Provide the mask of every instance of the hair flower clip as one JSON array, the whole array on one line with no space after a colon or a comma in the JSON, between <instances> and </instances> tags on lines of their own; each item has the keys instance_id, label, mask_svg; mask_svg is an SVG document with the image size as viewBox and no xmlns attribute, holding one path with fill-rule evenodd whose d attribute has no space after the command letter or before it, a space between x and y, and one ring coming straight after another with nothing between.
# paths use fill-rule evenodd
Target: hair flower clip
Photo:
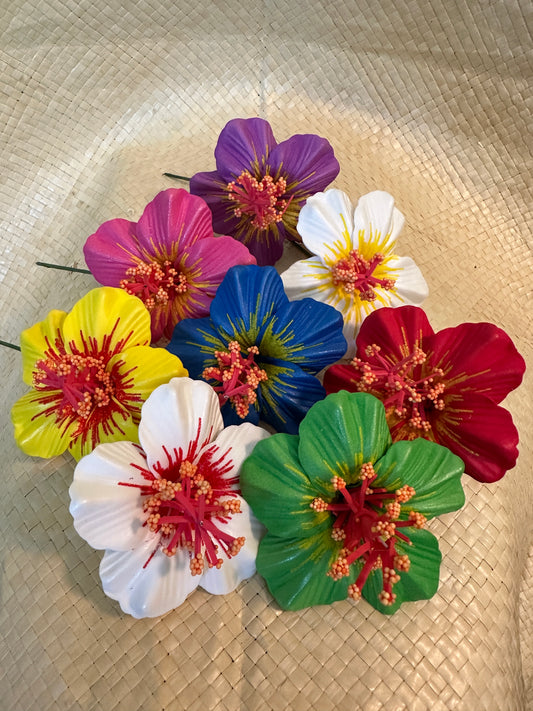
<instances>
[{"instance_id":1,"label":"hair flower clip","mask_svg":"<svg viewBox=\"0 0 533 711\"><path fill-rule=\"evenodd\" d=\"M400 257L395 254L397 238L404 224L404 217L394 205L394 197L383 191L370 192L360 198L355 209L345 193L335 188L311 196L300 212L297 227L304 245L315 256L296 262L281 275L287 295L291 300L310 297L333 306L343 314L345 335L348 345L347 356L352 357L354 348L353 343L363 319L374 310L384 306L398 306L404 304L420 305L428 295L428 287L418 267L410 257Z\"/></svg>"},{"instance_id":2,"label":"hair flower clip","mask_svg":"<svg viewBox=\"0 0 533 711\"><path fill-rule=\"evenodd\" d=\"M205 319L186 319L179 323L167 348L181 359L192 377L206 379L219 394L225 424L250 421L256 424L261 419L279 431L296 432L299 423L311 405L325 396L325 390L315 375L322 369L338 360L346 351L346 342L342 333L342 315L333 308L309 298L289 303L279 276L273 267L241 266L230 268L211 305L210 317Z\"/></svg>"},{"instance_id":3,"label":"hair flower clip","mask_svg":"<svg viewBox=\"0 0 533 711\"><path fill-rule=\"evenodd\" d=\"M229 267L239 264L256 264L255 260L246 247L228 236L214 237L210 210L201 198L189 194L186 190L170 188L157 194L147 206L137 223L122 219L112 219L102 224L95 233L88 238L84 247L85 260L95 279L103 285L118 287L139 298L151 314L152 341L156 342L163 336L170 338L174 327L181 319L208 316L210 304L218 287Z\"/></svg>"},{"instance_id":4,"label":"hair flower clip","mask_svg":"<svg viewBox=\"0 0 533 711\"><path fill-rule=\"evenodd\" d=\"M155 388L175 376L188 375L180 360L165 350L150 347L150 317L142 302L120 289L105 287L92 290L76 303L69 313L57 310L51 311L45 320L22 332L21 343L24 382L33 389L17 401L11 411L16 443L28 455L50 458L68 449L77 460L102 442L124 439L136 441L142 404Z\"/></svg>"},{"instance_id":5,"label":"hair flower clip","mask_svg":"<svg viewBox=\"0 0 533 711\"><path fill-rule=\"evenodd\" d=\"M240 495L239 476L242 463L258 441L269 436L266 431L249 423L224 429L216 394L206 383L179 377L157 388L143 405L139 433L140 446L130 442L117 442L101 445L78 463L70 490L70 509L76 530L94 549L106 549L99 568L104 592L119 603L125 612L137 618L159 616L180 605L198 585L213 594L224 594L234 590L241 581L253 575L258 542L263 530Z\"/></svg>"},{"instance_id":6,"label":"hair flower clip","mask_svg":"<svg viewBox=\"0 0 533 711\"><path fill-rule=\"evenodd\" d=\"M190 191L204 199L213 213L213 225L216 232L230 234L247 246L259 265L273 265L282 255L284 238L300 241L296 228L299 211L309 196L326 188L339 174L339 166L331 146L326 139L310 134L296 135L278 144L268 122L260 118L230 120L220 134L215 151L216 171L196 173L190 181Z\"/></svg>"},{"instance_id":7,"label":"hair flower clip","mask_svg":"<svg viewBox=\"0 0 533 711\"><path fill-rule=\"evenodd\" d=\"M395 309L384 308L369 315L363 323L356 341L357 355L350 364L337 364L325 371L324 384L328 393L341 390L369 392L383 401L393 440L422 437L444 445L464 460L466 473L483 482L495 482L516 464L518 435L510 413L498 404L521 383L526 364L506 332L489 323L464 323L435 333L422 309L410 305Z\"/></svg>"},{"instance_id":8,"label":"hair flower clip","mask_svg":"<svg viewBox=\"0 0 533 711\"><path fill-rule=\"evenodd\" d=\"M362 595L374 608L388 614L395 612L403 602L430 598L437 591L441 556L436 537L424 528L425 522L435 516L459 509L465 500L461 482L463 463L446 448L422 439L392 444L382 403L371 395L341 392L329 396L312 406L300 426L299 435L277 434L258 444L243 466L240 488L254 513L268 529L258 548L257 570L265 578L271 592L283 609L295 610L314 605L331 603L349 597L357 601Z\"/></svg>"}]
</instances>

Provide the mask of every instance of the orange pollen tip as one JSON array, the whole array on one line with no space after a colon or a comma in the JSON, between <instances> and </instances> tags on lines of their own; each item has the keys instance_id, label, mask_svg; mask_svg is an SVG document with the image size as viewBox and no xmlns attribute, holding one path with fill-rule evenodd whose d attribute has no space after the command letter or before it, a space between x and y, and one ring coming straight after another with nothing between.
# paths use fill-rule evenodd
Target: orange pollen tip
<instances>
[{"instance_id":1,"label":"orange pollen tip","mask_svg":"<svg viewBox=\"0 0 533 711\"><path fill-rule=\"evenodd\" d=\"M409 519L412 523L415 528L419 529L423 528L427 521L427 518L423 514L413 511L409 511Z\"/></svg>"},{"instance_id":2,"label":"orange pollen tip","mask_svg":"<svg viewBox=\"0 0 533 711\"><path fill-rule=\"evenodd\" d=\"M376 289L391 290L395 287L395 279L378 277L374 273L377 267L385 261L385 255L376 252L368 261L356 249L349 252L347 256L337 261L331 269L332 279L334 286L340 287L348 294L358 293L360 299L364 301L374 301L377 297Z\"/></svg>"},{"instance_id":3,"label":"orange pollen tip","mask_svg":"<svg viewBox=\"0 0 533 711\"><path fill-rule=\"evenodd\" d=\"M323 512L327 510L328 510L328 504L322 499L318 497L317 497L310 503L310 507L314 510L318 512Z\"/></svg>"},{"instance_id":4,"label":"orange pollen tip","mask_svg":"<svg viewBox=\"0 0 533 711\"><path fill-rule=\"evenodd\" d=\"M234 203L233 214L237 217L247 216L252 218L251 222L252 226L261 229L266 229L273 223L281 221L290 201L282 197L286 191L287 184L285 178L280 177L276 180L269 174L258 180L247 169L241 173L237 179L227 184L227 198Z\"/></svg>"},{"instance_id":5,"label":"orange pollen tip","mask_svg":"<svg viewBox=\"0 0 533 711\"><path fill-rule=\"evenodd\" d=\"M364 463L361 467L361 471L360 473L361 479L372 479L376 477L376 474L374 470L372 462L367 462L369 463Z\"/></svg>"},{"instance_id":6,"label":"orange pollen tip","mask_svg":"<svg viewBox=\"0 0 533 711\"><path fill-rule=\"evenodd\" d=\"M247 348L247 356L243 357L240 344L236 341L231 341L228 345L228 351L215 351L214 355L217 361L217 366L205 368L202 374L203 379L219 381L220 385L214 385L214 390L218 393L221 406L229 400L232 404L238 416L243 420L248 415L250 406L257 402L257 390L261 382L268 380L268 374L256 364L254 359L259 353L258 347L254 345Z\"/></svg>"},{"instance_id":7,"label":"orange pollen tip","mask_svg":"<svg viewBox=\"0 0 533 711\"><path fill-rule=\"evenodd\" d=\"M180 294L184 294L188 290L187 277L176 269L168 259L161 263L153 262L139 264L126 270L126 278L120 281L120 287L128 293L141 299L148 310L151 311L158 306L165 306L171 299Z\"/></svg>"},{"instance_id":8,"label":"orange pollen tip","mask_svg":"<svg viewBox=\"0 0 533 711\"><path fill-rule=\"evenodd\" d=\"M332 477L331 482L335 490L338 490L346 488L346 481L341 477L336 475Z\"/></svg>"}]
</instances>

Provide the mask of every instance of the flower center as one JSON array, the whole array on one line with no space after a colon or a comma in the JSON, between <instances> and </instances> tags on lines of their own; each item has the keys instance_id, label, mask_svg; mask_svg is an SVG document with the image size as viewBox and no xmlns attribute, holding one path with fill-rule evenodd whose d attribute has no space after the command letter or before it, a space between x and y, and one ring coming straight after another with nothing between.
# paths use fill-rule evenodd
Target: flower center
<instances>
[{"instance_id":1,"label":"flower center","mask_svg":"<svg viewBox=\"0 0 533 711\"><path fill-rule=\"evenodd\" d=\"M159 543L143 566L147 566L159 547L166 556L173 557L180 548L187 550L190 557L190 570L192 575L202 575L205 566L219 569L224 562L218 553L222 550L228 559L237 555L245 542L245 537L235 537L220 529L220 524L226 524L234 514L241 513L240 500L230 486L233 480L224 479L222 475L232 468L232 461L223 461L226 455L214 461L218 448L213 444L200 457L196 464L191 461L195 454L194 446L185 459L181 458L181 453L174 452L174 457L167 452L168 465L155 465L156 472L165 476L157 478L147 469L136 466L147 480L146 484L133 484L121 482L122 486L133 486L140 489L140 494L144 497L143 512L146 516L144 524L152 532L159 535Z\"/></svg>"},{"instance_id":2,"label":"flower center","mask_svg":"<svg viewBox=\"0 0 533 711\"><path fill-rule=\"evenodd\" d=\"M385 258L381 253L374 254L370 260L366 260L357 250L352 250L347 257L341 259L333 265L331 270L333 285L342 287L346 293L351 294L358 290L360 299L364 301L372 301L378 298L374 288L379 287L385 290L394 289L395 279L376 277L373 273L377 266L381 264Z\"/></svg>"},{"instance_id":3,"label":"flower center","mask_svg":"<svg viewBox=\"0 0 533 711\"><path fill-rule=\"evenodd\" d=\"M415 490L409 486L404 486L394 492L381 488L371 489L370 485L376 478L372 463L364 463L361 469L361 483L349 488L341 477L332 477L333 488L338 492L338 499L329 504L320 498L315 498L310 505L317 512L330 511L335 518L330 537L343 545L327 574L335 581L350 575L350 565L357 564L361 568L355 583L348 586L348 596L355 600L359 599L370 572L381 569L383 582L379 600L384 605L393 605L397 599L392 587L400 580L399 572L408 572L410 565L409 557L398 553L396 547L399 541L410 544L409 536L397 529L404 527L422 528L427 520L423 515L411 510L406 520L399 520L402 510L402 505L414 496Z\"/></svg>"},{"instance_id":4,"label":"flower center","mask_svg":"<svg viewBox=\"0 0 533 711\"><path fill-rule=\"evenodd\" d=\"M260 383L268 379L267 373L255 364L254 357L260 353L256 345L246 349L248 354L246 358L242 356L240 344L236 341L231 341L228 345L228 351L214 351L218 366L205 368L201 376L206 379L214 379L222 384L213 386L215 391L219 394L219 399L222 406L229 399L238 415L242 420L248 415L249 407L257 401L257 389Z\"/></svg>"},{"instance_id":5,"label":"flower center","mask_svg":"<svg viewBox=\"0 0 533 711\"><path fill-rule=\"evenodd\" d=\"M148 310L152 311L156 306L167 304L175 295L185 293L188 287L185 274L178 272L169 260L165 260L162 264L154 263L141 263L134 267L128 268L126 272L127 278L120 281L120 287L130 294L136 296L142 300Z\"/></svg>"},{"instance_id":6,"label":"flower center","mask_svg":"<svg viewBox=\"0 0 533 711\"><path fill-rule=\"evenodd\" d=\"M418 346L408 355L396 363L391 363L382 356L378 345L372 344L366 348L366 356L373 359L372 364L355 357L351 363L360 374L360 379L356 386L358 391L378 391L385 394L384 404L386 408L392 407L396 416L407 419L407 424L414 430L428 432L432 424L428 421L426 409L444 410L445 403L441 396L446 388L444 382L435 382L444 375L442 368L435 368L426 375L422 376L421 369L428 357ZM418 433L412 432L409 438L415 438Z\"/></svg>"},{"instance_id":7,"label":"flower center","mask_svg":"<svg viewBox=\"0 0 533 711\"><path fill-rule=\"evenodd\" d=\"M291 200L280 199L286 190L286 181L282 176L276 181L268 174L259 181L245 169L236 180L229 183L226 188L228 192L227 198L235 203L234 215L240 218L243 214L253 217L252 224L255 228L265 229L272 223L281 221Z\"/></svg>"},{"instance_id":8,"label":"flower center","mask_svg":"<svg viewBox=\"0 0 533 711\"><path fill-rule=\"evenodd\" d=\"M48 340L44 358L36 362L32 377L32 383L39 396L36 401L43 406L32 419L39 417L54 417L56 424L64 433L76 424L75 430L68 432L71 440L81 439L82 449L89 440L93 448L99 443L101 433L115 432L125 435L121 423L131 417L136 424L140 421L141 394L130 392L134 382L131 374L135 368L121 371L124 362L116 358L110 366L110 360L124 349L132 336L132 332L111 347L113 334L118 324L118 319L111 332L103 337L100 344L92 337L86 339L81 332L82 349L78 350L71 342L70 347L75 353L67 353L61 337L56 338L53 347Z\"/></svg>"},{"instance_id":9,"label":"flower center","mask_svg":"<svg viewBox=\"0 0 533 711\"><path fill-rule=\"evenodd\" d=\"M63 415L67 417L77 417L86 420L96 409L107 407L114 395L114 387L110 373L106 371L106 363L102 356L98 357L69 354L65 354L54 359L48 358L37 362L36 369L33 373L33 387L37 390L59 390L62 394L62 401L56 405Z\"/></svg>"}]
</instances>

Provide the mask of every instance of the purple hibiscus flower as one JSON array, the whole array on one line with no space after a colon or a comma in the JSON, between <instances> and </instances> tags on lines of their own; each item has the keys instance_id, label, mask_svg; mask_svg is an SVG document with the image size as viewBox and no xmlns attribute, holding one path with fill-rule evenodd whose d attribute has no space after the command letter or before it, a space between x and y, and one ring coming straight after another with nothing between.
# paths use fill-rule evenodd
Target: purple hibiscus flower
<instances>
[{"instance_id":1,"label":"purple hibiscus flower","mask_svg":"<svg viewBox=\"0 0 533 711\"><path fill-rule=\"evenodd\" d=\"M135 223L121 218L105 222L87 240L84 249L85 262L97 281L106 286L120 287L141 299L151 314L152 343L164 336L170 338L175 325L183 319L208 316L211 302L228 269L233 266L255 264L255 259L246 248L229 236L214 237L210 210L203 200L181 189L168 189L159 193L146 207L139 221Z\"/></svg>"},{"instance_id":2,"label":"purple hibiscus flower","mask_svg":"<svg viewBox=\"0 0 533 711\"><path fill-rule=\"evenodd\" d=\"M326 139L310 134L296 135L278 144L268 122L259 118L230 120L220 134L215 151L216 171L197 173L191 178L190 191L206 200L213 214L213 225L215 232L229 234L246 245L261 266L272 265L281 257L285 238L300 241L296 228L299 212L308 197L325 189L339 173L339 166L331 146Z\"/></svg>"}]
</instances>

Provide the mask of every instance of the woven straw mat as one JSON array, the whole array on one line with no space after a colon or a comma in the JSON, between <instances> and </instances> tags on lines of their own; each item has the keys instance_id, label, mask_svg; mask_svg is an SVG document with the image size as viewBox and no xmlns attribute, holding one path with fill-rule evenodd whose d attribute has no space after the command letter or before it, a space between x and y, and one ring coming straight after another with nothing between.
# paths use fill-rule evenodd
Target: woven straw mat
<instances>
[{"instance_id":1,"label":"woven straw mat","mask_svg":"<svg viewBox=\"0 0 533 711\"><path fill-rule=\"evenodd\" d=\"M149 0L0 0L1 171L0 176L0 338L17 344L20 331L43 319L51 308L67 310L95 284L91 276L36 267L36 260L83 267L82 245L99 224L116 216L135 220L158 191L177 184L161 175L166 170L186 175L214 168L213 150L221 128L233 117L262 116L270 121L278 141L297 133L318 133L331 141L342 168L334 185L356 198L373 189L389 190L407 219L397 252L414 257L428 281L431 295L424 305L435 330L467 321L492 321L506 330L531 366L532 341L531 124L531 3L526 0L331 0L191 3ZM533 664L532 521L531 375L506 401L522 436L517 467L491 487L465 477L466 507L430 523L443 552L439 592L429 601L406 604L389 619L362 602L347 601L297 612L281 612L257 574L228 596L210 596L198 588L182 606L159 619L135 621L103 594L97 570L101 556L76 535L68 510L73 461L67 454L49 461L24 456L14 444L8 409L24 393L19 352L3 348L0 353L4 405L0 433L3 466L0 493L0 707L2 711L56 710L149 711L193 710L390 711L510 711L532 709Z\"/></svg>"}]
</instances>

